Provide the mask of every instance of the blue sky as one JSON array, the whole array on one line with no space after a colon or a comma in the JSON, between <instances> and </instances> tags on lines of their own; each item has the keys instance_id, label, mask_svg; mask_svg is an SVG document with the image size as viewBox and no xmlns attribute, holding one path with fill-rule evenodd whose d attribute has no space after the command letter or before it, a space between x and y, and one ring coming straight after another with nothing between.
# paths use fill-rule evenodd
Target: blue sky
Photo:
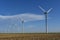
<instances>
[{"instance_id":1,"label":"blue sky","mask_svg":"<svg viewBox=\"0 0 60 40\"><path fill-rule=\"evenodd\" d=\"M45 26L44 19L44 15L42 11L38 6L40 5L41 6L46 10L50 9L48 8L54 8L52 10L48 15L48 32L60 32L60 17L59 19L60 15L60 0L0 0L0 32L3 33L8 33L6 32L12 33L16 33L14 32L21 33L22 31L22 27L21 20L19 20L19 17L23 17L23 19L27 22L24 22L24 32L40 32L38 33L42 32L45 32ZM18 21L17 18L16 17L18 17ZM31 18L32 18L32 19L31 20Z\"/></svg>"}]
</instances>

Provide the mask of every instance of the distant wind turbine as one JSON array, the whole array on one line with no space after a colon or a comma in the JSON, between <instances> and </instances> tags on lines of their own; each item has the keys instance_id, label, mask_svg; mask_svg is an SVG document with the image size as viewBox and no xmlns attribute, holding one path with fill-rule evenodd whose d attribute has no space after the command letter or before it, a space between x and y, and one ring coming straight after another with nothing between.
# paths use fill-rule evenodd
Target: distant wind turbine
<instances>
[{"instance_id":1,"label":"distant wind turbine","mask_svg":"<svg viewBox=\"0 0 60 40\"><path fill-rule=\"evenodd\" d=\"M20 17L17 17L18 21L19 19L22 24L22 33L24 33L24 19Z\"/></svg>"},{"instance_id":2,"label":"distant wind turbine","mask_svg":"<svg viewBox=\"0 0 60 40\"><path fill-rule=\"evenodd\" d=\"M22 33L24 33L24 21L21 17L20 20L21 18L22 28Z\"/></svg>"},{"instance_id":3,"label":"distant wind turbine","mask_svg":"<svg viewBox=\"0 0 60 40\"><path fill-rule=\"evenodd\" d=\"M48 13L53 9L51 8L47 11L45 11L40 5L39 7L44 13L45 17L45 21L46 33L48 33L48 20L47 22Z\"/></svg>"}]
</instances>

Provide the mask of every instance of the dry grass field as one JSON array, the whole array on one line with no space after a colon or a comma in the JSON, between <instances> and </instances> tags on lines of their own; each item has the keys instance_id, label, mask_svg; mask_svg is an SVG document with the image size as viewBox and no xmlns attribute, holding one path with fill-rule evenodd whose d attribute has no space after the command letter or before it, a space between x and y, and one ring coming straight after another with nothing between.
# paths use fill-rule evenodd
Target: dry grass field
<instances>
[{"instance_id":1,"label":"dry grass field","mask_svg":"<svg viewBox=\"0 0 60 40\"><path fill-rule=\"evenodd\" d=\"M13 34L15 33L9 33L11 34L7 33L3 34L5 33L0 33L0 40L60 40L60 33L47 33L49 34L43 33L27 33L21 34L23 33L17 33Z\"/></svg>"}]
</instances>

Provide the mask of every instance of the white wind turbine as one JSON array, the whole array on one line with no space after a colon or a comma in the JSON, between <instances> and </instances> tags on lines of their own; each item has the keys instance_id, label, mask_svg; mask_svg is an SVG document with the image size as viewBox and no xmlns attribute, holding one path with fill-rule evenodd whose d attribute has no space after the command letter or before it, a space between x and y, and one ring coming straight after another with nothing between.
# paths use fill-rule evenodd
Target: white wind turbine
<instances>
[{"instance_id":1,"label":"white wind turbine","mask_svg":"<svg viewBox=\"0 0 60 40\"><path fill-rule=\"evenodd\" d=\"M24 33L24 21L21 17L20 20L21 18L22 28L22 33Z\"/></svg>"},{"instance_id":2,"label":"white wind turbine","mask_svg":"<svg viewBox=\"0 0 60 40\"><path fill-rule=\"evenodd\" d=\"M19 19L22 24L22 33L24 33L24 19L20 17L16 17L18 18L18 21Z\"/></svg>"},{"instance_id":3,"label":"white wind turbine","mask_svg":"<svg viewBox=\"0 0 60 40\"><path fill-rule=\"evenodd\" d=\"M21 17L22 27L22 33L24 33L24 21Z\"/></svg>"},{"instance_id":4,"label":"white wind turbine","mask_svg":"<svg viewBox=\"0 0 60 40\"><path fill-rule=\"evenodd\" d=\"M8 33L11 29L12 31L14 34L15 32L14 33L13 30L16 30L18 26L16 25L18 24L11 24L13 25L9 25ZM11 28L12 28L14 29L12 30Z\"/></svg>"},{"instance_id":5,"label":"white wind turbine","mask_svg":"<svg viewBox=\"0 0 60 40\"><path fill-rule=\"evenodd\" d=\"M48 13L53 9L51 8L47 11L45 11L40 5L39 7L44 13L45 17L45 21L46 33L48 33L48 20L47 22Z\"/></svg>"}]
</instances>

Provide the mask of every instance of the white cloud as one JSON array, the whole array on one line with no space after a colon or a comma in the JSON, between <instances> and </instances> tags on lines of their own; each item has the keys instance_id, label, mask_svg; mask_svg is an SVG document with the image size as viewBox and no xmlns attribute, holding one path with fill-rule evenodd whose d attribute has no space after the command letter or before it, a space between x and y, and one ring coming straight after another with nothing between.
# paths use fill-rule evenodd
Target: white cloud
<instances>
[{"instance_id":1,"label":"white cloud","mask_svg":"<svg viewBox=\"0 0 60 40\"><path fill-rule=\"evenodd\" d=\"M31 14L25 13L23 14L16 15L10 16L4 16L0 15L0 18L3 19L10 19L8 18L12 19L17 18L15 19L19 18L23 19L25 22L32 21L43 20L44 20L44 15L43 15Z\"/></svg>"},{"instance_id":2,"label":"white cloud","mask_svg":"<svg viewBox=\"0 0 60 40\"><path fill-rule=\"evenodd\" d=\"M6 16L0 15L1 20L2 19L6 19L16 17L14 16Z\"/></svg>"}]
</instances>

